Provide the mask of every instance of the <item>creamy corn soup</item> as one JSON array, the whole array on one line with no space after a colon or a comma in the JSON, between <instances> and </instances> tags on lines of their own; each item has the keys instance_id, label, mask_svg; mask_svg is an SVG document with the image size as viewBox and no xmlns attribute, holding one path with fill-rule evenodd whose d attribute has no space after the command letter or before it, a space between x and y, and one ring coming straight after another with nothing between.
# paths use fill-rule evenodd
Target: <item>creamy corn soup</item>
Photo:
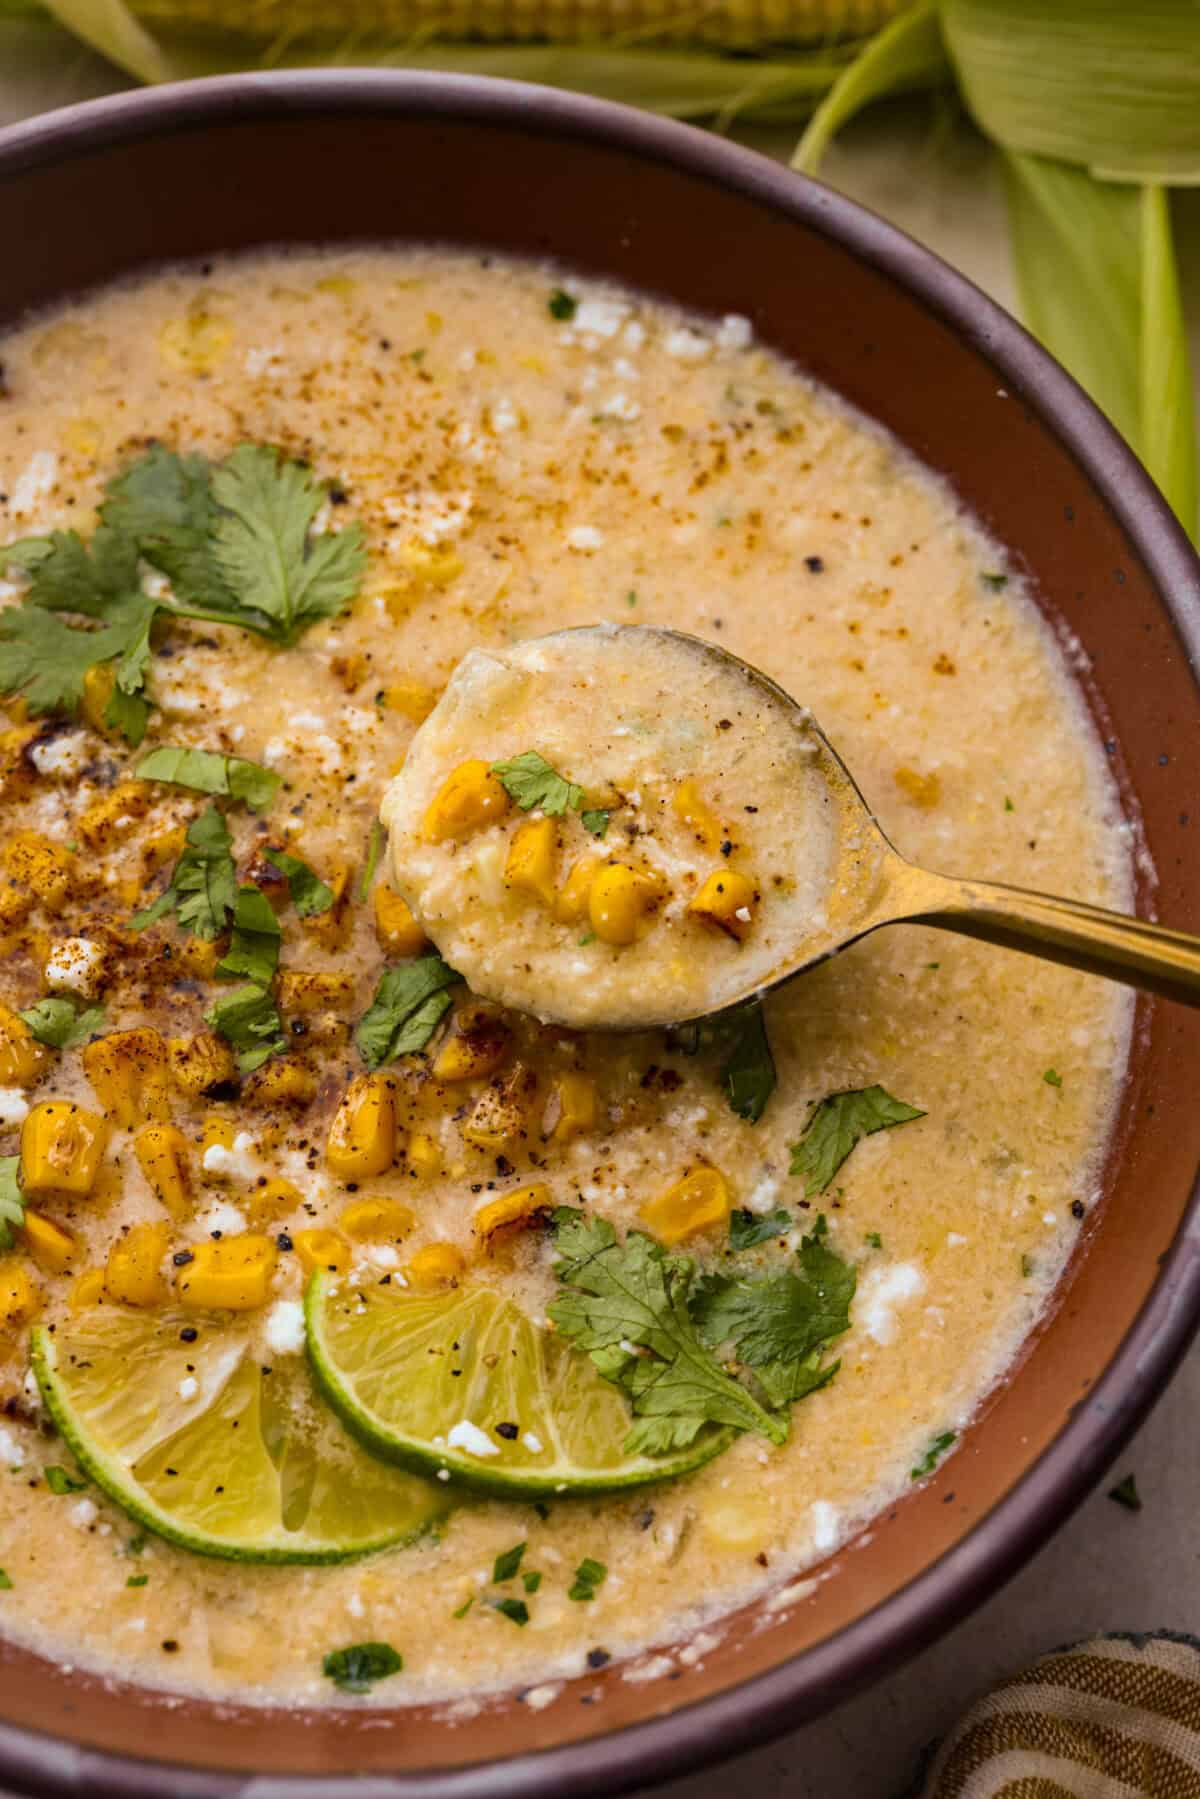
<instances>
[{"instance_id":1,"label":"creamy corn soup","mask_svg":"<svg viewBox=\"0 0 1200 1799\"><path fill-rule=\"evenodd\" d=\"M705 1654L729 1609L769 1588L783 1594L946 1455L1043 1310L1090 1206L1125 1064L1131 1002L1106 983L917 927L883 931L775 996L672 1034L571 1031L523 1012L522 959L571 953L570 982L602 993L606 965L685 928L673 906L723 868L752 879L727 918L692 918L703 979L753 951L732 928L808 902L762 745L737 728L737 759L663 762L653 839L628 833L647 729L660 748L670 709L604 688L579 698L604 730L602 766L578 764L542 717L536 666L513 728L487 737L484 771L535 752L580 800L538 779L480 827L501 904L521 905L484 943L470 839L413 830L438 797L424 744L413 759L419 805L379 807L457 664L451 726L477 729L493 683L532 670L523 640L599 620L672 626L726 645L811 705L901 850L924 863L1127 905L1131 839L1063 654L998 549L901 447L758 343L745 319L708 320L558 272L441 251L357 250L187 266L93 296L8 336L0 385L0 686L3 692L0 1260L0 1629L67 1662L218 1695L386 1704L514 1686L542 1706L565 1679L618 1657L636 1680ZM634 910L634 942L621 951L570 891L577 862L646 856L671 894ZM416 916L433 898L455 927L437 953Z\"/></svg>"}]
</instances>

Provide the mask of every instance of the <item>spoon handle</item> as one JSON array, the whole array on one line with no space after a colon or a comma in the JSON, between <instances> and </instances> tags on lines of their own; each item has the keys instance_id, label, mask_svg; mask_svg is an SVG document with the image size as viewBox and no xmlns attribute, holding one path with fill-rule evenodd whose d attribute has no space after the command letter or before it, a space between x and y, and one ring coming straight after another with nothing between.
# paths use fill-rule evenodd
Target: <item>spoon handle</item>
<instances>
[{"instance_id":1,"label":"spoon handle","mask_svg":"<svg viewBox=\"0 0 1200 1799\"><path fill-rule=\"evenodd\" d=\"M1200 1007L1200 937L1069 899L1058 898L1002 884L962 880L915 870L909 897L915 908L904 912L906 917L1112 978L1184 1004Z\"/></svg>"}]
</instances>

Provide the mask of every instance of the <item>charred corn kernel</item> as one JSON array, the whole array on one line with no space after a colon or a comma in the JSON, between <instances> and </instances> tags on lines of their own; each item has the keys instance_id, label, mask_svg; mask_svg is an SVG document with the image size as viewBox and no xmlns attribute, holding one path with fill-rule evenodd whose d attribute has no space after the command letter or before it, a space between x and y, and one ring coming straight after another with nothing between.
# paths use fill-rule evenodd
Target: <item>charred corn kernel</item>
<instances>
[{"instance_id":1,"label":"charred corn kernel","mask_svg":"<svg viewBox=\"0 0 1200 1799\"><path fill-rule=\"evenodd\" d=\"M353 1079L330 1125L325 1157L331 1172L343 1180L359 1180L379 1175L392 1166L396 1148L396 1087L393 1077L381 1075L363 1075Z\"/></svg>"},{"instance_id":2,"label":"charred corn kernel","mask_svg":"<svg viewBox=\"0 0 1200 1799\"><path fill-rule=\"evenodd\" d=\"M158 332L158 349L164 361L172 368L195 375L205 375L212 372L225 357L233 340L233 330L230 324L201 307L192 307L184 317L166 320Z\"/></svg>"},{"instance_id":3,"label":"charred corn kernel","mask_svg":"<svg viewBox=\"0 0 1200 1799\"><path fill-rule=\"evenodd\" d=\"M152 1027L111 1032L88 1043L81 1053L84 1071L107 1115L121 1128L128 1129L139 1123L165 1120L168 1116L167 1048L160 1033Z\"/></svg>"},{"instance_id":4,"label":"charred corn kernel","mask_svg":"<svg viewBox=\"0 0 1200 1799\"><path fill-rule=\"evenodd\" d=\"M541 1222L549 1213L551 1202L549 1187L542 1183L534 1183L511 1191L483 1205L474 1215L473 1227L484 1246L491 1247L498 1235L520 1228L529 1227Z\"/></svg>"},{"instance_id":5,"label":"charred corn kernel","mask_svg":"<svg viewBox=\"0 0 1200 1799\"><path fill-rule=\"evenodd\" d=\"M399 550L399 560L404 567L419 580L438 587L448 586L464 568L464 560L458 552L447 546L431 546L411 537Z\"/></svg>"},{"instance_id":6,"label":"charred corn kernel","mask_svg":"<svg viewBox=\"0 0 1200 1799\"><path fill-rule=\"evenodd\" d=\"M398 712L415 724L420 724L430 715L440 696L441 689L415 680L403 679L391 684L383 690L383 704L390 710Z\"/></svg>"},{"instance_id":7,"label":"charred corn kernel","mask_svg":"<svg viewBox=\"0 0 1200 1799\"><path fill-rule=\"evenodd\" d=\"M298 1210L303 1205L303 1194L295 1184L283 1177L269 1177L256 1184L244 1197L244 1202L248 1205L256 1223L264 1223Z\"/></svg>"},{"instance_id":8,"label":"charred corn kernel","mask_svg":"<svg viewBox=\"0 0 1200 1799\"><path fill-rule=\"evenodd\" d=\"M751 931L759 899L758 889L752 877L738 871L722 868L709 875L687 907L688 914L706 924L719 929L741 942Z\"/></svg>"},{"instance_id":9,"label":"charred corn kernel","mask_svg":"<svg viewBox=\"0 0 1200 1799\"><path fill-rule=\"evenodd\" d=\"M599 1117L595 1082L589 1075L569 1071L556 1079L554 1090L554 1101L557 1112L550 1133L555 1141L564 1143L593 1128Z\"/></svg>"},{"instance_id":10,"label":"charred corn kernel","mask_svg":"<svg viewBox=\"0 0 1200 1799\"><path fill-rule=\"evenodd\" d=\"M61 1274L67 1270L78 1255L78 1244L72 1233L45 1216L31 1209L25 1209L21 1229L25 1244L38 1267L49 1274Z\"/></svg>"},{"instance_id":11,"label":"charred corn kernel","mask_svg":"<svg viewBox=\"0 0 1200 1799\"><path fill-rule=\"evenodd\" d=\"M339 1229L352 1240L381 1243L398 1241L415 1227L416 1219L414 1213L399 1201L384 1197L366 1197L352 1203L343 1210L338 1221Z\"/></svg>"},{"instance_id":12,"label":"charred corn kernel","mask_svg":"<svg viewBox=\"0 0 1200 1799\"><path fill-rule=\"evenodd\" d=\"M27 1323L37 1314L42 1302L41 1291L21 1263L5 1257L0 1263L0 1330L15 1330Z\"/></svg>"},{"instance_id":13,"label":"charred corn kernel","mask_svg":"<svg viewBox=\"0 0 1200 1799\"><path fill-rule=\"evenodd\" d=\"M293 1234L293 1244L305 1274L319 1270L342 1274L351 1266L352 1254L349 1244L338 1232L328 1229L314 1228L299 1231Z\"/></svg>"},{"instance_id":14,"label":"charred corn kernel","mask_svg":"<svg viewBox=\"0 0 1200 1799\"><path fill-rule=\"evenodd\" d=\"M603 865L592 883L588 897L588 915L592 930L601 941L614 946L627 946L635 941L641 923L659 904L663 896L661 884L651 877L622 863L611 862Z\"/></svg>"},{"instance_id":15,"label":"charred corn kernel","mask_svg":"<svg viewBox=\"0 0 1200 1799\"><path fill-rule=\"evenodd\" d=\"M32 909L33 900L31 895L11 881L0 882L0 933L18 932L25 923Z\"/></svg>"},{"instance_id":16,"label":"charred corn kernel","mask_svg":"<svg viewBox=\"0 0 1200 1799\"><path fill-rule=\"evenodd\" d=\"M640 1216L654 1236L669 1248L690 1236L723 1222L728 1218L732 1202L730 1190L723 1176L714 1167L702 1166L693 1170L665 1192L642 1207Z\"/></svg>"},{"instance_id":17,"label":"charred corn kernel","mask_svg":"<svg viewBox=\"0 0 1200 1799\"><path fill-rule=\"evenodd\" d=\"M267 1063L250 1077L244 1090L244 1097L247 1102L264 1106L281 1105L305 1105L314 1097L317 1087L317 1077L309 1068L286 1058L278 1058Z\"/></svg>"},{"instance_id":18,"label":"charred corn kernel","mask_svg":"<svg viewBox=\"0 0 1200 1799\"><path fill-rule=\"evenodd\" d=\"M556 898L555 875L558 841L557 827L553 819L548 817L527 821L517 830L509 846L505 869L505 883L516 891L530 893L548 907L553 907Z\"/></svg>"},{"instance_id":19,"label":"charred corn kernel","mask_svg":"<svg viewBox=\"0 0 1200 1799\"><path fill-rule=\"evenodd\" d=\"M111 729L105 716L115 685L115 665L110 662L90 666L84 677L80 711L86 723L99 733L104 733Z\"/></svg>"},{"instance_id":20,"label":"charred corn kernel","mask_svg":"<svg viewBox=\"0 0 1200 1799\"><path fill-rule=\"evenodd\" d=\"M182 1132L168 1122L146 1125L134 1138L134 1149L140 1169L158 1200L175 1219L180 1220L187 1216L190 1206L192 1187L188 1153L188 1141Z\"/></svg>"},{"instance_id":21,"label":"charred corn kernel","mask_svg":"<svg viewBox=\"0 0 1200 1799\"><path fill-rule=\"evenodd\" d=\"M183 1094L196 1097L237 1080L237 1068L232 1049L221 1039L211 1033L203 1032L189 1038L171 1038L167 1044L170 1079Z\"/></svg>"},{"instance_id":22,"label":"charred corn kernel","mask_svg":"<svg viewBox=\"0 0 1200 1799\"><path fill-rule=\"evenodd\" d=\"M321 877L333 895L332 903L324 912L304 918L302 922L305 929L327 949L335 949L341 945L346 936L353 869L350 864L340 863L322 872Z\"/></svg>"},{"instance_id":23,"label":"charred corn kernel","mask_svg":"<svg viewBox=\"0 0 1200 1799\"><path fill-rule=\"evenodd\" d=\"M103 1268L94 1267L81 1274L71 1287L68 1298L68 1303L71 1309L81 1309L101 1302L105 1292L105 1272Z\"/></svg>"},{"instance_id":24,"label":"charred corn kernel","mask_svg":"<svg viewBox=\"0 0 1200 1799\"><path fill-rule=\"evenodd\" d=\"M0 1005L0 1087L30 1087L36 1084L50 1060L50 1051L35 1039L23 1019L8 1007Z\"/></svg>"},{"instance_id":25,"label":"charred corn kernel","mask_svg":"<svg viewBox=\"0 0 1200 1799\"><path fill-rule=\"evenodd\" d=\"M701 797L696 782L690 778L678 784L672 796L672 809L689 833L710 853L717 853L722 841L722 827L716 816Z\"/></svg>"},{"instance_id":26,"label":"charred corn kernel","mask_svg":"<svg viewBox=\"0 0 1200 1799\"><path fill-rule=\"evenodd\" d=\"M124 1192L124 1182L120 1164L116 1161L103 1161L100 1167L91 1196L93 1208L102 1209L120 1200Z\"/></svg>"},{"instance_id":27,"label":"charred corn kernel","mask_svg":"<svg viewBox=\"0 0 1200 1799\"><path fill-rule=\"evenodd\" d=\"M454 1032L445 1040L434 1061L433 1073L440 1082L453 1083L490 1076L501 1067L509 1055L512 1043L511 1033L500 1016L479 1006L463 1009L456 1017Z\"/></svg>"},{"instance_id":28,"label":"charred corn kernel","mask_svg":"<svg viewBox=\"0 0 1200 1799\"><path fill-rule=\"evenodd\" d=\"M206 941L193 936L189 936L173 947L174 964L178 971L198 979L207 980L214 978L217 965L224 951L221 943Z\"/></svg>"},{"instance_id":29,"label":"charred corn kernel","mask_svg":"<svg viewBox=\"0 0 1200 1799\"><path fill-rule=\"evenodd\" d=\"M440 1242L427 1245L417 1251L403 1270L410 1285L417 1288L430 1289L456 1284L465 1270L467 1260L454 1244Z\"/></svg>"},{"instance_id":30,"label":"charred corn kernel","mask_svg":"<svg viewBox=\"0 0 1200 1799\"><path fill-rule=\"evenodd\" d=\"M558 922L568 925L581 923L587 913L591 888L602 865L596 857L582 857L574 863L556 896L553 905L554 915Z\"/></svg>"},{"instance_id":31,"label":"charred corn kernel","mask_svg":"<svg viewBox=\"0 0 1200 1799\"><path fill-rule=\"evenodd\" d=\"M351 653L332 657L330 664L331 671L347 693L351 693L361 685L368 671L369 661L366 655L359 650Z\"/></svg>"},{"instance_id":32,"label":"charred corn kernel","mask_svg":"<svg viewBox=\"0 0 1200 1799\"><path fill-rule=\"evenodd\" d=\"M104 1281L106 1295L117 1302L139 1307L150 1307L164 1303L169 1295L162 1267L170 1242L170 1227L163 1222L133 1225L128 1232L113 1243L107 1258Z\"/></svg>"},{"instance_id":33,"label":"charred corn kernel","mask_svg":"<svg viewBox=\"0 0 1200 1799\"><path fill-rule=\"evenodd\" d=\"M176 862L186 846L186 827L180 823L141 842L141 853L148 870L153 871ZM200 939L189 937L188 942L209 949L216 947Z\"/></svg>"},{"instance_id":34,"label":"charred corn kernel","mask_svg":"<svg viewBox=\"0 0 1200 1799\"><path fill-rule=\"evenodd\" d=\"M462 763L449 775L427 810L422 825L422 835L426 841L434 842L465 837L485 825L500 822L512 808L509 796L487 762L479 759L471 759Z\"/></svg>"},{"instance_id":35,"label":"charred corn kernel","mask_svg":"<svg viewBox=\"0 0 1200 1799\"><path fill-rule=\"evenodd\" d=\"M250 1232L196 1244L193 1249L193 1260L182 1269L177 1281L177 1295L182 1304L190 1308L243 1311L261 1308L270 1296L272 1276L276 1267L277 1251L274 1242L266 1235Z\"/></svg>"},{"instance_id":36,"label":"charred corn kernel","mask_svg":"<svg viewBox=\"0 0 1200 1799\"><path fill-rule=\"evenodd\" d=\"M407 1148L407 1159L410 1169L421 1178L430 1178L440 1172L442 1167L442 1154L439 1144L429 1133L415 1132L410 1137Z\"/></svg>"},{"instance_id":37,"label":"charred corn kernel","mask_svg":"<svg viewBox=\"0 0 1200 1799\"><path fill-rule=\"evenodd\" d=\"M934 809L939 802L941 792L939 776L935 773L923 774L908 767L899 767L894 772L895 783L912 803L922 809Z\"/></svg>"},{"instance_id":38,"label":"charred corn kernel","mask_svg":"<svg viewBox=\"0 0 1200 1799\"><path fill-rule=\"evenodd\" d=\"M93 1191L108 1139L109 1125L105 1118L70 1101L44 1101L33 1108L25 1119L21 1130L20 1187L30 1196L55 1193L85 1196Z\"/></svg>"},{"instance_id":39,"label":"charred corn kernel","mask_svg":"<svg viewBox=\"0 0 1200 1799\"><path fill-rule=\"evenodd\" d=\"M373 890L372 897L376 934L381 947L389 954L400 958L415 956L426 946L427 940L423 929L402 897L385 882L378 882Z\"/></svg>"},{"instance_id":40,"label":"charred corn kernel","mask_svg":"<svg viewBox=\"0 0 1200 1799\"><path fill-rule=\"evenodd\" d=\"M204 1119L202 1131L201 1150L202 1154L210 1148L217 1147L231 1151L239 1129L234 1121L219 1114L209 1114Z\"/></svg>"},{"instance_id":41,"label":"charred corn kernel","mask_svg":"<svg viewBox=\"0 0 1200 1799\"><path fill-rule=\"evenodd\" d=\"M285 1013L309 1014L328 1009L348 1008L352 1005L354 996L354 979L351 973L338 970L315 971L285 970L278 977L277 987L280 1006Z\"/></svg>"},{"instance_id":42,"label":"charred corn kernel","mask_svg":"<svg viewBox=\"0 0 1200 1799\"><path fill-rule=\"evenodd\" d=\"M108 850L127 840L137 829L140 821L149 810L150 790L148 783L132 780L120 783L94 801L85 809L76 822L77 834L90 849Z\"/></svg>"},{"instance_id":43,"label":"charred corn kernel","mask_svg":"<svg viewBox=\"0 0 1200 1799\"><path fill-rule=\"evenodd\" d=\"M71 856L62 848L37 832L27 830L15 832L4 850L4 865L13 879L32 893L48 911L57 912L62 908L73 884L74 868Z\"/></svg>"},{"instance_id":44,"label":"charred corn kernel","mask_svg":"<svg viewBox=\"0 0 1200 1799\"><path fill-rule=\"evenodd\" d=\"M493 1154L514 1150L528 1133L531 1113L537 1090L537 1077L532 1068L518 1062L504 1080L490 1085L480 1097L463 1123L462 1132L465 1140Z\"/></svg>"}]
</instances>

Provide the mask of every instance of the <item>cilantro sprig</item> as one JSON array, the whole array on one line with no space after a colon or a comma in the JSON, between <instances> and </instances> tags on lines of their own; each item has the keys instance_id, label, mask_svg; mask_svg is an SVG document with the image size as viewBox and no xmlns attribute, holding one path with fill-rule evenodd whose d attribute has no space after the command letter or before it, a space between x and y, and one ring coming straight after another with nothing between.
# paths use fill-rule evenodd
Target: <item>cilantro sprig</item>
<instances>
[{"instance_id":1,"label":"cilantro sprig","mask_svg":"<svg viewBox=\"0 0 1200 1799\"><path fill-rule=\"evenodd\" d=\"M368 1068L374 1070L399 1057L423 1050L453 1000L449 989L461 982L462 977L435 953L384 970L371 1003L355 1031L355 1041Z\"/></svg>"},{"instance_id":2,"label":"cilantro sprig","mask_svg":"<svg viewBox=\"0 0 1200 1799\"><path fill-rule=\"evenodd\" d=\"M104 1009L99 1006L78 1010L72 1000L64 996L45 996L19 1014L34 1038L45 1046L61 1050L76 1047L100 1031L105 1021Z\"/></svg>"},{"instance_id":3,"label":"cilantro sprig","mask_svg":"<svg viewBox=\"0 0 1200 1799\"><path fill-rule=\"evenodd\" d=\"M859 1141L881 1130L910 1122L925 1116L923 1111L893 1097L879 1084L867 1088L834 1093L819 1102L808 1121L800 1140L791 1146L790 1174L804 1176L806 1198L824 1192Z\"/></svg>"},{"instance_id":4,"label":"cilantro sprig","mask_svg":"<svg viewBox=\"0 0 1200 1799\"><path fill-rule=\"evenodd\" d=\"M501 782L509 796L521 810L528 811L537 808L548 816L562 816L568 810L580 810L584 796L583 787L566 780L538 751L530 750L512 758L492 764L491 771Z\"/></svg>"}]
</instances>

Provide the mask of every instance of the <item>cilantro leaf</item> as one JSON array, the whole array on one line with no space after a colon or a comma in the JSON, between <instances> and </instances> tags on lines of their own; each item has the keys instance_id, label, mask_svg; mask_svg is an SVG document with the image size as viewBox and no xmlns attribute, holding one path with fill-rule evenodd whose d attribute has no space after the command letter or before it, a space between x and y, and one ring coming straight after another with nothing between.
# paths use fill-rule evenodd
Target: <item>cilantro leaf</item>
<instances>
[{"instance_id":1,"label":"cilantro leaf","mask_svg":"<svg viewBox=\"0 0 1200 1799\"><path fill-rule=\"evenodd\" d=\"M604 809L582 810L580 821L584 829L596 837L601 839L605 837L610 821L610 812Z\"/></svg>"},{"instance_id":2,"label":"cilantro leaf","mask_svg":"<svg viewBox=\"0 0 1200 1799\"><path fill-rule=\"evenodd\" d=\"M737 1208L730 1214L728 1243L731 1251L738 1252L758 1246L765 1242L777 1239L791 1229L794 1221L791 1214L781 1207L768 1214L758 1215L746 1209Z\"/></svg>"},{"instance_id":3,"label":"cilantro leaf","mask_svg":"<svg viewBox=\"0 0 1200 1799\"><path fill-rule=\"evenodd\" d=\"M513 801L524 811L538 807L548 816L561 816L569 809L580 809L583 799L583 788L564 779L538 752L530 750L508 760L494 763L490 772L496 775Z\"/></svg>"},{"instance_id":4,"label":"cilantro leaf","mask_svg":"<svg viewBox=\"0 0 1200 1799\"><path fill-rule=\"evenodd\" d=\"M106 715L133 743L141 742L150 708L143 689L150 656L149 634L155 611L155 603L137 594L112 602L98 628L70 624L55 611L31 602L0 610L0 691L23 694L32 714L56 713L77 714L82 699L86 674L94 666L116 661L116 687Z\"/></svg>"},{"instance_id":5,"label":"cilantro leaf","mask_svg":"<svg viewBox=\"0 0 1200 1799\"><path fill-rule=\"evenodd\" d=\"M915 1482L920 1480L932 1473L942 1458L957 1439L957 1433L951 1429L938 1435L932 1440L918 1463L910 1472L910 1479Z\"/></svg>"},{"instance_id":6,"label":"cilantro leaf","mask_svg":"<svg viewBox=\"0 0 1200 1799\"><path fill-rule=\"evenodd\" d=\"M269 986L277 970L280 952L281 928L268 901L259 888L250 883L239 888L234 909L232 937L229 950L217 965L217 974L229 977L244 977L262 987Z\"/></svg>"},{"instance_id":7,"label":"cilantro leaf","mask_svg":"<svg viewBox=\"0 0 1200 1799\"><path fill-rule=\"evenodd\" d=\"M556 321L568 321L574 318L578 304L575 298L561 288L555 288L550 295L547 302L548 312Z\"/></svg>"},{"instance_id":8,"label":"cilantro leaf","mask_svg":"<svg viewBox=\"0 0 1200 1799\"><path fill-rule=\"evenodd\" d=\"M85 1490L88 1484L86 1480L72 1476L62 1465L47 1465L43 1471L49 1491L57 1496L64 1496Z\"/></svg>"},{"instance_id":9,"label":"cilantro leaf","mask_svg":"<svg viewBox=\"0 0 1200 1799\"><path fill-rule=\"evenodd\" d=\"M203 615L221 618L237 613L240 604L223 577L214 554L214 537L217 515L213 500L210 462L200 454L179 455L161 445L156 445L108 484L101 514L104 525L133 545L143 558L169 579L180 609L195 609ZM265 619L256 626L245 620L248 628L265 628Z\"/></svg>"},{"instance_id":10,"label":"cilantro leaf","mask_svg":"<svg viewBox=\"0 0 1200 1799\"><path fill-rule=\"evenodd\" d=\"M139 931L175 911L179 927L209 942L224 932L237 902L236 871L230 848L230 837L227 822L214 804L188 826L186 844L167 888L153 904L130 919L130 928Z\"/></svg>"},{"instance_id":11,"label":"cilantro leaf","mask_svg":"<svg viewBox=\"0 0 1200 1799\"><path fill-rule=\"evenodd\" d=\"M790 1174L804 1176L806 1197L824 1192L857 1143L865 1136L925 1116L923 1111L894 1098L879 1084L864 1089L845 1091L828 1096L817 1105L806 1126L800 1141L791 1146Z\"/></svg>"},{"instance_id":12,"label":"cilantro leaf","mask_svg":"<svg viewBox=\"0 0 1200 1799\"><path fill-rule=\"evenodd\" d=\"M322 1671L340 1690L360 1694L370 1691L373 1683L401 1672L404 1658L389 1644L384 1642L364 1642L329 1652L323 1658Z\"/></svg>"},{"instance_id":13,"label":"cilantro leaf","mask_svg":"<svg viewBox=\"0 0 1200 1799\"><path fill-rule=\"evenodd\" d=\"M268 848L263 851L264 859L285 875L293 906L300 917L316 916L327 911L334 905L334 893L305 862L281 850Z\"/></svg>"},{"instance_id":14,"label":"cilantro leaf","mask_svg":"<svg viewBox=\"0 0 1200 1799\"><path fill-rule=\"evenodd\" d=\"M14 566L31 576L26 603L53 611L70 611L96 619L104 618L112 601L137 595L139 588L136 547L120 534L101 526L93 535L90 550L76 531L55 531L45 537L24 539L0 548L0 568Z\"/></svg>"},{"instance_id":15,"label":"cilantro leaf","mask_svg":"<svg viewBox=\"0 0 1200 1799\"><path fill-rule=\"evenodd\" d=\"M530 1614L527 1606L523 1600L507 1597L489 1600L491 1607L519 1627L523 1627L528 1623Z\"/></svg>"},{"instance_id":16,"label":"cilantro leaf","mask_svg":"<svg viewBox=\"0 0 1200 1799\"><path fill-rule=\"evenodd\" d=\"M523 1541L495 1557L492 1577L493 1583L500 1584L514 1578L518 1572L528 1543Z\"/></svg>"},{"instance_id":17,"label":"cilantro leaf","mask_svg":"<svg viewBox=\"0 0 1200 1799\"><path fill-rule=\"evenodd\" d=\"M19 1014L36 1040L46 1046L61 1050L75 1047L100 1031L104 1023L103 1007L93 1007L78 1013L71 999L59 996L46 996Z\"/></svg>"},{"instance_id":18,"label":"cilantro leaf","mask_svg":"<svg viewBox=\"0 0 1200 1799\"><path fill-rule=\"evenodd\" d=\"M212 496L220 510L214 530L213 553L218 569L241 606L257 612L270 620L270 634L283 644L292 644L308 625L341 612L356 593L366 566L365 540L358 522L338 533L310 535L312 524L325 499L325 490L306 467L265 446L242 444L212 472Z\"/></svg>"},{"instance_id":19,"label":"cilantro leaf","mask_svg":"<svg viewBox=\"0 0 1200 1799\"><path fill-rule=\"evenodd\" d=\"M577 1567L572 1584L568 1591L568 1599L578 1602L589 1602L594 1599L597 1588L603 1583L607 1576L608 1570L606 1565L591 1557L585 1557Z\"/></svg>"},{"instance_id":20,"label":"cilantro leaf","mask_svg":"<svg viewBox=\"0 0 1200 1799\"><path fill-rule=\"evenodd\" d=\"M24 1219L25 1201L19 1185L19 1156L0 1158L0 1249L8 1250L13 1244L13 1229L21 1226Z\"/></svg>"},{"instance_id":21,"label":"cilantro leaf","mask_svg":"<svg viewBox=\"0 0 1200 1799\"><path fill-rule=\"evenodd\" d=\"M699 1336L688 1309L696 1268L688 1258L668 1257L661 1246L644 1234L632 1231L620 1245L608 1220L588 1218L574 1208L559 1208L553 1216L561 1258L554 1269L565 1290L547 1310L560 1334L591 1355L601 1373L625 1390L637 1419L624 1445L628 1453L654 1454L688 1446L709 1423L760 1431L776 1444L787 1439L787 1420L768 1413L742 1383L725 1373Z\"/></svg>"},{"instance_id":22,"label":"cilantro leaf","mask_svg":"<svg viewBox=\"0 0 1200 1799\"><path fill-rule=\"evenodd\" d=\"M752 1123L760 1119L775 1088L777 1080L775 1065L767 1034L763 1005L758 1001L750 1001L730 1015L731 1042L729 1052L721 1070L721 1077L732 1111Z\"/></svg>"},{"instance_id":23,"label":"cilantro leaf","mask_svg":"<svg viewBox=\"0 0 1200 1799\"><path fill-rule=\"evenodd\" d=\"M243 1074L248 1074L286 1047L282 1023L274 998L266 986L252 984L242 987L216 1001L204 1015L206 1022L238 1051L238 1067Z\"/></svg>"},{"instance_id":24,"label":"cilantro leaf","mask_svg":"<svg viewBox=\"0 0 1200 1799\"><path fill-rule=\"evenodd\" d=\"M1112 1488L1108 1490L1108 1498L1128 1510L1137 1512L1143 1508L1143 1502L1138 1491L1135 1474L1131 1473L1124 1477Z\"/></svg>"},{"instance_id":25,"label":"cilantro leaf","mask_svg":"<svg viewBox=\"0 0 1200 1799\"><path fill-rule=\"evenodd\" d=\"M459 983L462 977L436 954L429 954L399 966L384 968L372 1001L355 1031L355 1041L368 1067L374 1070L402 1055L414 1053L424 1048L441 1018L453 1003L449 988Z\"/></svg>"},{"instance_id":26,"label":"cilantro leaf","mask_svg":"<svg viewBox=\"0 0 1200 1799\"><path fill-rule=\"evenodd\" d=\"M139 764L135 772L138 779L160 781L208 794L226 796L242 802L255 812L265 811L272 803L280 785L280 776L248 760L205 750L172 746L160 746L151 751Z\"/></svg>"}]
</instances>

